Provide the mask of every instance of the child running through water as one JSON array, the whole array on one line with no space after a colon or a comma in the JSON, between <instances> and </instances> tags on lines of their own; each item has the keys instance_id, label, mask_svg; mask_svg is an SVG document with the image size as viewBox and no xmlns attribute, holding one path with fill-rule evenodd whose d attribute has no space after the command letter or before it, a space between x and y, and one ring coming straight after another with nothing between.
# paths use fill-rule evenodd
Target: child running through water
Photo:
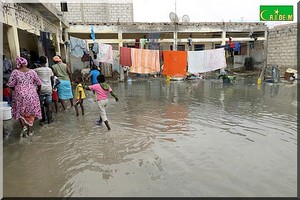
<instances>
[{"instance_id":1,"label":"child running through water","mask_svg":"<svg viewBox=\"0 0 300 200\"><path fill-rule=\"evenodd\" d=\"M81 79L79 78L78 77L75 81L76 85L77 84L76 88L75 95L76 100L75 105L76 116L79 116L78 109L78 108L79 103L81 108L82 114L83 115L84 115L84 111L83 100L84 99L86 98L85 91L84 93L82 82L81 84Z\"/></svg>"},{"instance_id":2,"label":"child running through water","mask_svg":"<svg viewBox=\"0 0 300 200\"><path fill-rule=\"evenodd\" d=\"M101 74L97 77L98 83L99 84L96 84L89 86L84 87L89 90L95 91L97 96L97 102L100 109L100 120L96 122L100 125L104 122L108 130L111 130L110 125L109 127L108 119L107 119L105 107L107 106L109 102L108 97L109 93L114 97L117 102L119 100L116 93L115 93L112 89L105 81L105 76L102 74Z\"/></svg>"}]
</instances>

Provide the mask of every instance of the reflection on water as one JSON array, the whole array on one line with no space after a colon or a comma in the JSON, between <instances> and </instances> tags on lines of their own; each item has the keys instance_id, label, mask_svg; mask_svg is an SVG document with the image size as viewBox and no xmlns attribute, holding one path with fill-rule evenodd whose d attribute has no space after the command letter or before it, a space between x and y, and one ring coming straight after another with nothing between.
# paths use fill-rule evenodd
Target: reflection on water
<instances>
[{"instance_id":1,"label":"reflection on water","mask_svg":"<svg viewBox=\"0 0 300 200\"><path fill-rule=\"evenodd\" d=\"M87 92L88 97L85 101L86 115L77 117L74 110L63 111L55 115L55 123L36 128L36 134L33 138L18 140L18 124L13 125L14 137L4 144L4 196L26 196L30 197L53 196L75 197L86 196L92 197L133 196L167 196L171 197L182 196L252 196L296 196L297 166L296 162L297 144L296 112L297 108L296 86L282 83L276 84L265 83L258 87L253 79L239 79L236 83L226 85L217 80L201 80L170 82L158 79L110 84L121 98L117 103L112 98L107 110L112 129L109 133L104 126L97 126L95 122L99 115L91 93Z\"/></svg>"}]
</instances>

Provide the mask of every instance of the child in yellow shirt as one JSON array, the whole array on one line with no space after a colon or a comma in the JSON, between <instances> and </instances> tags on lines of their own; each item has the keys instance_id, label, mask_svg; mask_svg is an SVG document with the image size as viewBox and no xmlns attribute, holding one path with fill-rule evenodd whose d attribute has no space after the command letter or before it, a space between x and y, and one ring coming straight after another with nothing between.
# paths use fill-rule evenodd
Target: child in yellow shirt
<instances>
[{"instance_id":1,"label":"child in yellow shirt","mask_svg":"<svg viewBox=\"0 0 300 200\"><path fill-rule=\"evenodd\" d=\"M76 85L77 83L76 87L75 96L76 100L75 105L76 116L79 116L78 109L78 108L79 103L81 108L82 114L83 116L84 114L83 98L84 100L86 97L83 86L82 85L80 77L79 79L78 77L75 81Z\"/></svg>"}]
</instances>

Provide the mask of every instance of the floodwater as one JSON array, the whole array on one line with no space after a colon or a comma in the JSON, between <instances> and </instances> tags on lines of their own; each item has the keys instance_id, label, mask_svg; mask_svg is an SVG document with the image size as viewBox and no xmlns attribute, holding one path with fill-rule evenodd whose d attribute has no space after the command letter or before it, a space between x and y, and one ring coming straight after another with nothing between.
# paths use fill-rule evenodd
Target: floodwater
<instances>
[{"instance_id":1,"label":"floodwater","mask_svg":"<svg viewBox=\"0 0 300 200\"><path fill-rule=\"evenodd\" d=\"M98 110L90 91L87 91L88 97L85 102L86 115L76 117L74 109L70 108L55 115L55 122L49 125L35 125L35 136L19 140L18 135L20 128L16 122L13 126L13 135L4 145L4 197L11 197L209 197L296 197L297 190L297 84L275 83L264 83L258 88L255 79L239 78L235 84L224 84L218 80L196 80L167 82L160 78L154 79L110 84L121 99L118 103L110 96L110 105L106 108L112 130L108 132L105 126L97 126Z\"/></svg>"}]
</instances>

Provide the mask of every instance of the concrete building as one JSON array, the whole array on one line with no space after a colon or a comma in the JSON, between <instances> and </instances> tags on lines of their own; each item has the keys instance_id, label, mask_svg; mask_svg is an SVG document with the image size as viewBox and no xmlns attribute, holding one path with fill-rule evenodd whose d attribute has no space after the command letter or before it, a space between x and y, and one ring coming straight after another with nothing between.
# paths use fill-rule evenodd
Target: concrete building
<instances>
[{"instance_id":1,"label":"concrete building","mask_svg":"<svg viewBox=\"0 0 300 200\"><path fill-rule=\"evenodd\" d=\"M244 65L246 56L253 58L253 67L261 67L266 60L264 52L267 36L268 29L264 23L232 23L228 22L212 23L193 23L185 22L175 23L171 22L157 23L139 23L133 22L133 5L132 0L110 0L109 3L67 3L67 10L62 14L69 20L70 26L67 30L69 36L86 40L87 43L93 43L90 34L93 25L97 43L104 43L112 45L114 50L119 50L119 48L124 46L131 47L135 47L135 40L144 37L148 38L150 33L159 33L159 45L160 50L169 50L176 46L178 50L196 50L213 49L228 42L230 36L233 42L241 42L241 49L228 63L228 67L239 67ZM81 63L79 58L70 56L70 61L72 65L73 69L81 69L86 67L86 63ZM63 11L65 6L56 3L55 6ZM192 38L192 47L188 45L188 38Z\"/></svg>"},{"instance_id":2,"label":"concrete building","mask_svg":"<svg viewBox=\"0 0 300 200\"><path fill-rule=\"evenodd\" d=\"M64 42L65 31L69 26L69 24L64 17L62 17L61 13L53 4L37 3L5 3L1 2L1 7L2 17L0 18L3 25L3 53L14 62L16 57L22 54L30 55L29 61L30 63L35 62L39 55L46 55L50 58L56 54L61 54L63 58L66 58L68 54L65 47ZM52 64L52 59L49 59L49 64ZM47 42L47 48L45 45Z\"/></svg>"},{"instance_id":3,"label":"concrete building","mask_svg":"<svg viewBox=\"0 0 300 200\"><path fill-rule=\"evenodd\" d=\"M84 23L91 24L89 23L94 23L119 22L133 22L133 4L132 0L110 0L108 1L100 1L103 3L94 3L89 1L87 2L83 1L80 3L55 3L56 8L62 11L63 15L71 24Z\"/></svg>"},{"instance_id":4,"label":"concrete building","mask_svg":"<svg viewBox=\"0 0 300 200\"><path fill-rule=\"evenodd\" d=\"M200 23L183 22L175 23L171 22L153 23L139 23L133 22L133 5L132 0L109 0L102 3L68 3L62 7L61 3L48 4L38 3L30 4L26 3L18 4L9 4L1 3L3 15L3 52L10 58L15 59L16 55L20 55L20 49L25 49L31 52L37 52L38 56L45 53L41 39L40 31L51 33L49 38L52 42L49 48L49 57L55 54L61 54L63 58L72 65L73 70L85 68L85 63L81 62L80 58L75 58L69 55L68 44L69 36L75 37L86 40L89 44L93 42L90 36L91 30L91 26L93 26L97 42L102 43L111 44L114 50L118 51L120 47L124 46L131 47L135 46L135 39L144 37L148 38L150 33L159 33L159 50L166 50L173 49L174 45L180 50L197 50L214 49L221 45L228 43L230 36L233 42L240 42L241 46L240 51L235 53L234 57L228 60L228 67L238 68L244 65L246 57L251 57L253 61L253 67L262 67L266 62L268 66L277 65L281 68L296 67L296 25L279 28L270 29L263 23L228 22ZM192 41L192 46L187 45L189 37ZM174 38L177 38L176 45Z\"/></svg>"}]
</instances>

